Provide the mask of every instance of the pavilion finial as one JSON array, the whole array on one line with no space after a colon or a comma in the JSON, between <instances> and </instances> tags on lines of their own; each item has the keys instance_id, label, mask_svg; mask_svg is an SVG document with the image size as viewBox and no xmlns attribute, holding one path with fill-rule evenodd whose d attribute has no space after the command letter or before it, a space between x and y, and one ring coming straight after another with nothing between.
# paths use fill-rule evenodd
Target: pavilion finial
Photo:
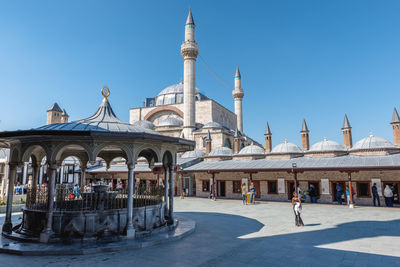
<instances>
[{"instance_id":1,"label":"pavilion finial","mask_svg":"<svg viewBox=\"0 0 400 267\"><path fill-rule=\"evenodd\" d=\"M110 95L110 90L108 86L106 85L101 89L101 93L106 101L107 101L107 99Z\"/></svg>"}]
</instances>

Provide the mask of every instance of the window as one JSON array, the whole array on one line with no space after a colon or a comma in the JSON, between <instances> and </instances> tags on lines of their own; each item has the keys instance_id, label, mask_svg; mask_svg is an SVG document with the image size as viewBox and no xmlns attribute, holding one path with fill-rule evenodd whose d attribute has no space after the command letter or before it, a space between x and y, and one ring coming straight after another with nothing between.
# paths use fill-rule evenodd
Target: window
<instances>
[{"instance_id":1,"label":"window","mask_svg":"<svg viewBox=\"0 0 400 267\"><path fill-rule=\"evenodd\" d=\"M202 191L205 192L209 192L210 190L210 181L206 180L203 180L202 183Z\"/></svg>"},{"instance_id":2,"label":"window","mask_svg":"<svg viewBox=\"0 0 400 267\"><path fill-rule=\"evenodd\" d=\"M233 193L241 193L241 181L233 181Z\"/></svg>"},{"instance_id":3,"label":"window","mask_svg":"<svg viewBox=\"0 0 400 267\"><path fill-rule=\"evenodd\" d=\"M268 181L268 194L277 194L277 181Z\"/></svg>"},{"instance_id":4,"label":"window","mask_svg":"<svg viewBox=\"0 0 400 267\"><path fill-rule=\"evenodd\" d=\"M369 197L370 195L370 183L368 182L357 182L357 196L360 197Z\"/></svg>"},{"instance_id":5,"label":"window","mask_svg":"<svg viewBox=\"0 0 400 267\"><path fill-rule=\"evenodd\" d=\"M164 103L164 96L162 95L163 96L158 96L156 100L157 103L155 104L159 105L163 105Z\"/></svg>"}]
</instances>

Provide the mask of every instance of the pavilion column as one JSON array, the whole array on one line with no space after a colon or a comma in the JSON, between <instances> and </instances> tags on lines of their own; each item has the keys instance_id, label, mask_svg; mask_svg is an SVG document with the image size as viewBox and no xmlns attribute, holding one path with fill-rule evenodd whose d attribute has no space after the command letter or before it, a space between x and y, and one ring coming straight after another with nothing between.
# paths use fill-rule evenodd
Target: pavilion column
<instances>
[{"instance_id":1,"label":"pavilion column","mask_svg":"<svg viewBox=\"0 0 400 267\"><path fill-rule=\"evenodd\" d=\"M83 165L79 168L81 168L80 185L80 188L83 189L86 183L86 172L87 168L86 165Z\"/></svg>"},{"instance_id":2,"label":"pavilion column","mask_svg":"<svg viewBox=\"0 0 400 267\"><path fill-rule=\"evenodd\" d=\"M9 167L8 186L7 200L6 213L5 221L2 228L3 233L4 232L11 233L12 231L12 204L13 200L14 184L16 173L16 169L18 165L18 164L13 163L9 163Z\"/></svg>"},{"instance_id":3,"label":"pavilion column","mask_svg":"<svg viewBox=\"0 0 400 267\"><path fill-rule=\"evenodd\" d=\"M35 164L33 165L32 166L33 169L32 174L32 179L31 194L30 198L32 203L36 203L37 190L38 186L38 182L40 169L40 165L36 164Z\"/></svg>"},{"instance_id":4,"label":"pavilion column","mask_svg":"<svg viewBox=\"0 0 400 267\"><path fill-rule=\"evenodd\" d=\"M22 185L25 185L27 182L27 177L28 167L29 163L25 162L23 166L23 174Z\"/></svg>"},{"instance_id":5,"label":"pavilion column","mask_svg":"<svg viewBox=\"0 0 400 267\"><path fill-rule=\"evenodd\" d=\"M164 167L164 194L165 210L165 214L169 214L168 210L168 196L169 196L168 192L169 188L168 173L168 168L166 167Z\"/></svg>"},{"instance_id":6,"label":"pavilion column","mask_svg":"<svg viewBox=\"0 0 400 267\"><path fill-rule=\"evenodd\" d=\"M215 173L212 173L212 196L213 200L216 200L216 195L215 191L216 193L215 180Z\"/></svg>"},{"instance_id":7,"label":"pavilion column","mask_svg":"<svg viewBox=\"0 0 400 267\"><path fill-rule=\"evenodd\" d=\"M352 187L351 172L348 172L348 182L349 190L350 196L349 194L350 202L349 208L354 208L353 196L352 191Z\"/></svg>"},{"instance_id":8,"label":"pavilion column","mask_svg":"<svg viewBox=\"0 0 400 267\"><path fill-rule=\"evenodd\" d=\"M134 164L129 162L128 167L128 191L127 210L128 208L127 215L127 237L130 238L134 238L135 236L135 230L133 224L133 203L134 183Z\"/></svg>"},{"instance_id":9,"label":"pavilion column","mask_svg":"<svg viewBox=\"0 0 400 267\"><path fill-rule=\"evenodd\" d=\"M57 164L53 163L48 165L49 180L48 187L48 197L47 202L48 205L46 226L40 235L40 242L43 243L48 243L51 236L53 232L52 230L53 216L54 206L55 190L56 178L59 167Z\"/></svg>"},{"instance_id":10,"label":"pavilion column","mask_svg":"<svg viewBox=\"0 0 400 267\"><path fill-rule=\"evenodd\" d=\"M40 165L39 178L39 184L40 186L43 182L43 175L44 169L43 165L40 164L39 167Z\"/></svg>"},{"instance_id":11,"label":"pavilion column","mask_svg":"<svg viewBox=\"0 0 400 267\"><path fill-rule=\"evenodd\" d=\"M183 176L182 172L179 173L180 185L180 198L183 199Z\"/></svg>"},{"instance_id":12,"label":"pavilion column","mask_svg":"<svg viewBox=\"0 0 400 267\"><path fill-rule=\"evenodd\" d=\"M169 219L168 220L169 224L173 224L173 209L174 191L174 174L173 167L169 167L168 169L169 183L169 206L168 215Z\"/></svg>"}]
</instances>

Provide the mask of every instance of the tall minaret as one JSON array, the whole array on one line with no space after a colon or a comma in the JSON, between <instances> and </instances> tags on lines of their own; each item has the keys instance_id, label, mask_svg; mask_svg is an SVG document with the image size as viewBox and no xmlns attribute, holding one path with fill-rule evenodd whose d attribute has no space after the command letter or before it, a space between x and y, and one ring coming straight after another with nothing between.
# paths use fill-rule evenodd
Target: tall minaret
<instances>
[{"instance_id":1,"label":"tall minaret","mask_svg":"<svg viewBox=\"0 0 400 267\"><path fill-rule=\"evenodd\" d=\"M305 151L309 150L310 146L309 141L309 132L305 119L303 119L302 127L301 132L301 137L302 149Z\"/></svg>"},{"instance_id":2,"label":"tall minaret","mask_svg":"<svg viewBox=\"0 0 400 267\"><path fill-rule=\"evenodd\" d=\"M196 59L198 55L199 51L197 43L195 41L195 26L191 11L190 9L186 22L185 27L185 40L181 46L181 54L184 59L184 126L183 133L186 139L193 139L192 133L195 127L195 95L196 91L195 78L195 67Z\"/></svg>"},{"instance_id":3,"label":"tall minaret","mask_svg":"<svg viewBox=\"0 0 400 267\"><path fill-rule=\"evenodd\" d=\"M400 118L398 113L396 109L397 108L394 108L392 118L391 124L393 129L393 137L394 145L399 146L400 146Z\"/></svg>"},{"instance_id":4,"label":"tall minaret","mask_svg":"<svg viewBox=\"0 0 400 267\"><path fill-rule=\"evenodd\" d=\"M235 80L235 87L233 91L232 90L232 95L234 99L234 105L235 113L237 117L237 129L241 132L243 133L243 126L242 107L242 100L244 96L244 92L242 88L241 87L241 77L238 65L236 69Z\"/></svg>"},{"instance_id":5,"label":"tall minaret","mask_svg":"<svg viewBox=\"0 0 400 267\"><path fill-rule=\"evenodd\" d=\"M267 122L265 134L264 133L265 139L265 149L267 152L271 152L272 150L272 135L268 122Z\"/></svg>"},{"instance_id":6,"label":"tall minaret","mask_svg":"<svg viewBox=\"0 0 400 267\"><path fill-rule=\"evenodd\" d=\"M344 141L344 147L347 148L352 148L352 135L351 128L349 121L347 117L347 114L345 114L344 121L343 123L342 130Z\"/></svg>"}]
</instances>

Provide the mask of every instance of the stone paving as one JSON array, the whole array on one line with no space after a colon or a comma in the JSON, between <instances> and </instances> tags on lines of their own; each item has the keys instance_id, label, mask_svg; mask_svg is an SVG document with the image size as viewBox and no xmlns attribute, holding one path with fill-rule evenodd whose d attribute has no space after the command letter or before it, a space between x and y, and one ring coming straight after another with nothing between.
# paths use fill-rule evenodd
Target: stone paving
<instances>
[{"instance_id":1,"label":"stone paving","mask_svg":"<svg viewBox=\"0 0 400 267\"><path fill-rule=\"evenodd\" d=\"M290 203L270 202L260 202L255 205L243 206L239 200L213 200L192 198L181 200L175 198L175 209L178 214L193 219L196 223L195 233L181 240L153 247L93 255L71 256L42 256L29 257L0 254L0 266L84 266L89 264L93 266L214 266L321 266L400 266L400 208L391 208L358 207L349 210L346 206L315 204L304 204L302 217L306 227L295 228L293 211ZM20 215L16 215L13 219L17 220ZM1 224L5 217L0 217Z\"/></svg>"}]
</instances>

